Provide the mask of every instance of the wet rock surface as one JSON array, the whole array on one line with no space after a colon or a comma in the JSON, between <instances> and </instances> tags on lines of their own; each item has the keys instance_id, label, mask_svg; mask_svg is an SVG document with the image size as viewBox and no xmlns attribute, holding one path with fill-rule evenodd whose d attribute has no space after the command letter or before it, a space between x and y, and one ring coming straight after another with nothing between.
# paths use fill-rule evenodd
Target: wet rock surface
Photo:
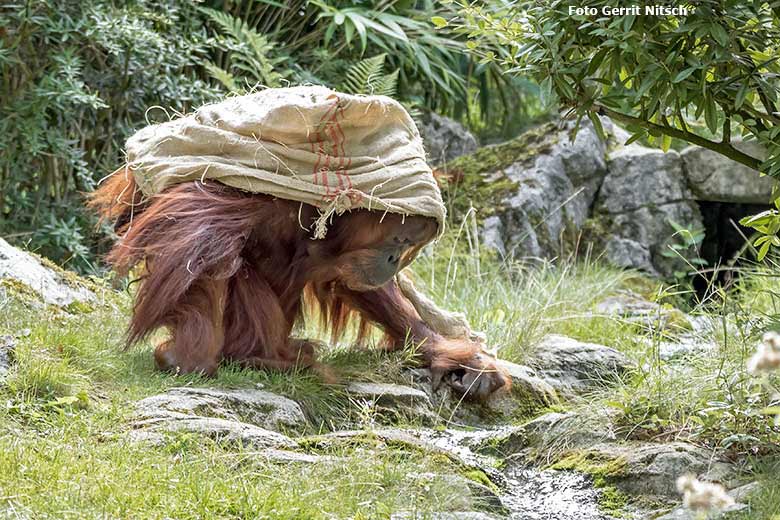
<instances>
[{"instance_id":1,"label":"wet rock surface","mask_svg":"<svg viewBox=\"0 0 780 520\"><path fill-rule=\"evenodd\" d=\"M550 412L519 424L481 425L469 428L441 427L441 416L437 427L372 427L305 436L306 419L299 405L290 399L261 390L251 389L228 390L183 387L139 401L129 437L131 441L165 444L171 435L183 432L254 448L253 456L278 464L325 464L337 462L342 448L360 446L372 450L397 449L425 452L446 457L462 469L461 473L411 473L406 477L417 484L435 480L456 489L474 505L475 511L442 512L435 518L485 518L587 520L612 520L600 505L606 489L594 484L594 475L576 467L549 465L557 458L572 456L597 461L610 467L609 484L630 496L648 496L670 501L678 499L674 484L675 476L689 472L702 478L726 483L733 468L713 458L709 452L684 443L657 444L619 441L612 427L612 413L608 410L587 415L571 412ZM346 388L353 398L367 399L390 410L424 410L426 414L433 412L431 396L441 395L402 385L370 383L353 383ZM513 368L523 378L537 378L533 369L519 365ZM398 511L392 518L415 518L413 512ZM631 511L626 518L643 518L646 511ZM542 391L539 395L548 395L549 385L540 379ZM481 479L470 478L469 474L482 475ZM424 377L424 370L418 369L418 377ZM609 364L597 364L598 369Z\"/></svg>"},{"instance_id":2,"label":"wet rock surface","mask_svg":"<svg viewBox=\"0 0 780 520\"><path fill-rule=\"evenodd\" d=\"M484 403L467 403L445 384L433 390L428 369L407 369L403 378L407 384L352 382L342 389L351 403L380 411L384 420L342 424L343 429L311 436L301 405L291 399L258 389L174 388L138 402L128 438L132 441L163 445L178 433L194 434L255 449L251 456L279 464L336 464L345 450L420 452L447 458L457 470L444 473L409 473L406 477L412 486L423 489L432 481L456 490L474 510L437 513L426 518L609 520L615 518L604 505L618 493L632 504L619 512L622 518L649 518L666 513L666 520L691 518L680 507L675 478L686 473L733 488L734 467L716 458L711 451L681 442L657 443L630 441L614 426L619 415L615 409L590 407L577 411L546 411L613 382L633 366L624 355L608 346L582 342L563 336L549 335L528 358L530 366L500 362L513 381L513 390ZM646 320L667 310L631 294L604 301L599 311L629 319ZM418 518L413 511L397 511L391 518ZM644 503L653 504L653 511L642 509ZM692 333L698 330L692 317Z\"/></svg>"},{"instance_id":3,"label":"wet rock surface","mask_svg":"<svg viewBox=\"0 0 780 520\"><path fill-rule=\"evenodd\" d=\"M508 508L512 510L511 519L548 520L568 519L573 520L608 520L614 518L601 512L599 507L600 491L594 487L590 478L580 473L564 471L546 470L541 471L528 466L516 465L507 470L507 484L514 491L504 499Z\"/></svg>"}]
</instances>

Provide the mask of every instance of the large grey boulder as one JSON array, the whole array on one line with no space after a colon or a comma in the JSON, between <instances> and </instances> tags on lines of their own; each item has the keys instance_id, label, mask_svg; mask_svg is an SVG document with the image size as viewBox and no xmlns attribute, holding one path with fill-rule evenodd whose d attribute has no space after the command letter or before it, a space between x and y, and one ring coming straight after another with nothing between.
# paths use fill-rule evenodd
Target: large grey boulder
<instances>
[{"instance_id":1,"label":"large grey boulder","mask_svg":"<svg viewBox=\"0 0 780 520\"><path fill-rule=\"evenodd\" d=\"M676 479L683 474L697 475L701 480L720 482L728 487L729 481L734 478L735 470L730 464L720 461L712 452L684 442L652 443L627 442L597 444L586 450L589 460L600 461L612 468L609 477L611 482L622 491L633 496L653 496L668 499L679 499L679 494L676 485Z\"/></svg>"},{"instance_id":2,"label":"large grey boulder","mask_svg":"<svg viewBox=\"0 0 780 520\"><path fill-rule=\"evenodd\" d=\"M772 188L776 182L774 178L760 175L757 171L710 150L692 145L681 152L689 185L697 200L721 202L769 204ZM757 141L744 141L738 140L733 143L736 148L753 157L762 160L766 159L766 151Z\"/></svg>"},{"instance_id":3,"label":"large grey boulder","mask_svg":"<svg viewBox=\"0 0 780 520\"><path fill-rule=\"evenodd\" d=\"M517 187L507 193L500 212L484 223L483 244L504 254L525 257L553 257L558 255L562 241L574 236L585 223L595 196L606 173L606 146L598 137L591 124L587 122L582 124L574 140L570 139L571 124L539 137L544 143L540 145L527 136L522 136L517 140L528 140L531 153L526 156L518 155L516 161L505 165L497 171L487 173L486 177L495 181L507 179Z\"/></svg>"},{"instance_id":4,"label":"large grey boulder","mask_svg":"<svg viewBox=\"0 0 780 520\"><path fill-rule=\"evenodd\" d=\"M665 152L632 144L614 151L609 158L609 172L604 179L595 204L594 218L601 222L600 228L606 235L605 243L606 259L621 267L637 268L652 274L671 275L675 270L687 268L685 260L678 257L668 257L664 254L672 243L683 241L683 237L676 237L672 221L691 231L703 228L700 212L684 176L680 155L674 151ZM697 253L690 250L689 255Z\"/></svg>"},{"instance_id":5,"label":"large grey boulder","mask_svg":"<svg viewBox=\"0 0 780 520\"><path fill-rule=\"evenodd\" d=\"M565 336L552 334L545 337L535 348L531 363L533 364L539 377L562 394L572 396L597 387L614 382L632 367L633 363L622 353L610 347L597 344L582 342Z\"/></svg>"},{"instance_id":6,"label":"large grey boulder","mask_svg":"<svg viewBox=\"0 0 780 520\"><path fill-rule=\"evenodd\" d=\"M74 275L69 276L66 272L52 265L48 265L40 258L12 246L0 237L0 279L9 279L23 284L38 294L44 303L60 306L67 306L76 302L87 303L95 300L95 295Z\"/></svg>"},{"instance_id":7,"label":"large grey boulder","mask_svg":"<svg viewBox=\"0 0 780 520\"><path fill-rule=\"evenodd\" d=\"M431 112L426 112L422 117L422 124L419 128L422 137L428 160L433 164L441 164L463 155L473 152L478 146L476 138L460 123L447 117Z\"/></svg>"}]
</instances>

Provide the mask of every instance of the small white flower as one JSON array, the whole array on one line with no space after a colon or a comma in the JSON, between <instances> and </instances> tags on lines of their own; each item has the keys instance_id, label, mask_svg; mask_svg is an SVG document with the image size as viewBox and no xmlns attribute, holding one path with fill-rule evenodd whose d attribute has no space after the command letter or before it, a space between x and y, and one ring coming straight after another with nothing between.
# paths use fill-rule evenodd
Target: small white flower
<instances>
[{"instance_id":1,"label":"small white flower","mask_svg":"<svg viewBox=\"0 0 780 520\"><path fill-rule=\"evenodd\" d=\"M677 479L677 489L683 496L683 506L694 511L703 511L722 510L734 505L734 500L721 485L707 482L702 482L692 475L683 475Z\"/></svg>"},{"instance_id":2,"label":"small white flower","mask_svg":"<svg viewBox=\"0 0 780 520\"><path fill-rule=\"evenodd\" d=\"M764 335L762 343L758 347L756 352L749 360L747 366L749 372L755 374L767 372L780 369L780 334L773 332L769 332Z\"/></svg>"}]
</instances>

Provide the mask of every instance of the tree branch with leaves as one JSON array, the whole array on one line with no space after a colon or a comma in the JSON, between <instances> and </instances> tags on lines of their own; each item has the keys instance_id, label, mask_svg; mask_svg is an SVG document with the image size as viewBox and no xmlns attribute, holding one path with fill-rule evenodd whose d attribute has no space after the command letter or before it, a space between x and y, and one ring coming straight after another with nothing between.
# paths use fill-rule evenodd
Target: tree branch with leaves
<instances>
[{"instance_id":1,"label":"tree branch with leaves","mask_svg":"<svg viewBox=\"0 0 780 520\"><path fill-rule=\"evenodd\" d=\"M775 2L743 0L693 0L687 16L618 16L569 14L571 2L535 0L512 3L458 3L457 17L431 19L435 26L461 30L473 43L466 46L485 62L499 62L508 73L528 75L539 81L543 98L550 103L556 103L578 121L587 116L602 135L599 113L621 122L632 134L627 143L645 138L667 150L674 138L707 148L768 175L780 178L780 16ZM734 147L734 136L759 141L768 152L765 161L749 155ZM632 7L633 1L591 0L587 5L602 14L602 7ZM777 210L770 210L770 218L780 220Z\"/></svg>"}]
</instances>

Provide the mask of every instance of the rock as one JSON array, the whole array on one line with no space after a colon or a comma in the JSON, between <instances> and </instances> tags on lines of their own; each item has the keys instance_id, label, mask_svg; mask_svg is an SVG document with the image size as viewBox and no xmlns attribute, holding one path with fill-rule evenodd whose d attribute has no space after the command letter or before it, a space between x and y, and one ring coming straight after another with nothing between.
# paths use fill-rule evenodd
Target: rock
<instances>
[{"instance_id":1,"label":"rock","mask_svg":"<svg viewBox=\"0 0 780 520\"><path fill-rule=\"evenodd\" d=\"M488 423L492 423L502 418L525 416L558 402L558 398L553 388L537 377L531 368L498 359L498 365L509 373L512 383L510 392L500 391L495 393L485 402L467 401L445 384L440 385L435 392L432 388L430 371L426 368L411 369L406 371L410 385L426 394L430 400L431 412L451 423L481 427Z\"/></svg>"},{"instance_id":2,"label":"rock","mask_svg":"<svg viewBox=\"0 0 780 520\"><path fill-rule=\"evenodd\" d=\"M487 405L492 409L510 415L519 405L527 411L533 411L551 406L559 401L557 393L553 387L537 375L532 368L503 360L498 360L498 366L508 374L511 380L511 390L509 395L499 393L488 400Z\"/></svg>"},{"instance_id":3,"label":"rock","mask_svg":"<svg viewBox=\"0 0 780 520\"><path fill-rule=\"evenodd\" d=\"M557 412L549 412L530 421L521 426L506 427L492 430L490 435L481 436L472 448L477 452L494 455L503 459L514 458L518 455L535 459L548 460L547 453L589 448L595 444L615 441L616 437L609 412L602 411L584 416L574 412L561 413Z\"/></svg>"},{"instance_id":4,"label":"rock","mask_svg":"<svg viewBox=\"0 0 780 520\"><path fill-rule=\"evenodd\" d=\"M601 210L610 214L616 214L636 211L642 208L654 205L658 206L681 200L694 200L688 189L682 168L682 162L678 153L672 150L665 153L657 149L644 147L633 144L619 149L609 156L609 173L604 179L598 201Z\"/></svg>"},{"instance_id":5,"label":"rock","mask_svg":"<svg viewBox=\"0 0 780 520\"><path fill-rule=\"evenodd\" d=\"M593 199L606 173L605 146L599 139L589 122L582 125L574 141L569 140L569 127L546 138L555 143L547 150L532 157L510 165L503 170L504 175L519 186L517 191L508 197L505 203L506 208L500 216L504 229L504 247L507 252L516 256L553 257L559 253L561 241L567 233L572 236L581 228L588 216Z\"/></svg>"},{"instance_id":6,"label":"rock","mask_svg":"<svg viewBox=\"0 0 780 520\"><path fill-rule=\"evenodd\" d=\"M551 124L533 129L508 142L482 148L472 155L457 160L451 165L453 171L468 170L467 175L480 176L485 186L503 186L495 195L498 200L488 208L477 208L485 212L482 240L486 247L496 250L503 255L530 257L553 257L559 254L562 240L574 238L588 216L590 206L606 172L605 145L598 138L590 122L585 122L572 142L569 137L570 122L559 128Z\"/></svg>"},{"instance_id":7,"label":"rock","mask_svg":"<svg viewBox=\"0 0 780 520\"><path fill-rule=\"evenodd\" d=\"M272 448L267 448L254 453L253 457L261 458L267 461L277 463L287 463L310 464L336 462L341 459L337 457L314 455L293 451L276 449Z\"/></svg>"},{"instance_id":8,"label":"rock","mask_svg":"<svg viewBox=\"0 0 780 520\"><path fill-rule=\"evenodd\" d=\"M422 118L422 123L419 127L428 160L433 164L441 164L463 155L474 152L478 146L476 138L460 123L447 117L439 115L433 112L426 112Z\"/></svg>"},{"instance_id":9,"label":"rock","mask_svg":"<svg viewBox=\"0 0 780 520\"><path fill-rule=\"evenodd\" d=\"M385 383L353 382L348 385L346 389L349 394L355 398L369 399L379 406L390 408L413 408L419 406L430 407L430 401L427 394L420 390L410 387L401 385Z\"/></svg>"},{"instance_id":10,"label":"rock","mask_svg":"<svg viewBox=\"0 0 780 520\"><path fill-rule=\"evenodd\" d=\"M432 409L432 405L428 395L423 391L412 387L385 383L352 382L346 389L351 398L369 401L381 413L389 412L393 415L401 415L407 418L418 418L426 420L430 420L438 417Z\"/></svg>"},{"instance_id":11,"label":"rock","mask_svg":"<svg viewBox=\"0 0 780 520\"><path fill-rule=\"evenodd\" d=\"M762 176L756 171L713 151L696 146L691 146L681 151L689 186L697 200L720 202L769 204L772 188L777 181L770 176ZM766 159L766 151L757 141L744 141L738 140L733 143L736 148L751 156L761 160Z\"/></svg>"},{"instance_id":12,"label":"rock","mask_svg":"<svg viewBox=\"0 0 780 520\"><path fill-rule=\"evenodd\" d=\"M716 332L721 324L709 316L687 316L687 322L691 324L691 329L670 328L674 333L669 339L647 338L642 338L648 348L657 348L660 359L667 362L683 359L692 356L710 353L717 350L718 344L713 338L724 336Z\"/></svg>"},{"instance_id":13,"label":"rock","mask_svg":"<svg viewBox=\"0 0 780 520\"><path fill-rule=\"evenodd\" d=\"M10 335L2 335L0 338L0 385L5 381L8 372L13 361L14 352L16 345L16 341L14 337Z\"/></svg>"},{"instance_id":14,"label":"rock","mask_svg":"<svg viewBox=\"0 0 780 520\"><path fill-rule=\"evenodd\" d=\"M288 437L277 432L277 430L299 430L305 427L306 421L300 406L292 400L265 391L249 389L227 390L183 387L172 389L165 393L146 398L136 403L135 421L131 425L135 429L130 435L131 440L159 443L164 442L163 432L186 432L200 434L220 441L235 442L260 448L292 448L297 444Z\"/></svg>"},{"instance_id":15,"label":"rock","mask_svg":"<svg viewBox=\"0 0 780 520\"><path fill-rule=\"evenodd\" d=\"M619 290L614 294L604 299L596 305L595 310L598 314L603 315L618 317L627 321L640 324L650 330L677 333L693 329L693 323L690 317L678 309L652 302L629 290Z\"/></svg>"},{"instance_id":16,"label":"rock","mask_svg":"<svg viewBox=\"0 0 780 520\"><path fill-rule=\"evenodd\" d=\"M48 265L38 257L14 247L0 237L0 279L9 279L23 284L38 294L45 303L64 307L76 303L85 303L95 301L96 297L86 286L79 282L76 276L69 277L66 272L53 266Z\"/></svg>"},{"instance_id":17,"label":"rock","mask_svg":"<svg viewBox=\"0 0 780 520\"><path fill-rule=\"evenodd\" d=\"M138 421L198 416L208 418L219 418L234 421L240 421L275 431L288 430L300 430L306 426L306 420L302 410L296 402L289 399L266 391L251 389L224 390L208 388L181 387L170 389L165 393L145 398L136 404L136 417Z\"/></svg>"},{"instance_id":18,"label":"rock","mask_svg":"<svg viewBox=\"0 0 780 520\"><path fill-rule=\"evenodd\" d=\"M691 231L703 228L700 212L687 185L679 153L672 151L665 153L660 150L633 145L617 149L611 154L608 163L609 173L605 176L595 205L594 216L609 237L605 241L606 258L620 267L633 267L653 274L657 272L669 276L676 270L688 270L685 261L677 257L667 257L670 244L684 241L682 237L674 237L675 231L671 221ZM692 256L697 251L691 250L686 253Z\"/></svg>"},{"instance_id":19,"label":"rock","mask_svg":"<svg viewBox=\"0 0 780 520\"><path fill-rule=\"evenodd\" d=\"M532 363L535 367L540 378L564 395L574 395L617 380L634 365L623 353L612 348L597 344L581 342L561 335L548 335L535 347Z\"/></svg>"},{"instance_id":20,"label":"rock","mask_svg":"<svg viewBox=\"0 0 780 520\"><path fill-rule=\"evenodd\" d=\"M683 442L676 442L656 444L648 443L630 442L628 443L605 443L594 445L586 451L590 460L601 461L613 468L609 476L610 482L623 492L635 496L647 496L668 499L679 499L679 494L676 488L676 478L687 473L698 475L700 479L717 482L727 485L729 480L735 472L731 465L713 458L712 452Z\"/></svg>"},{"instance_id":21,"label":"rock","mask_svg":"<svg viewBox=\"0 0 780 520\"><path fill-rule=\"evenodd\" d=\"M646 246L632 239L616 236L611 236L606 238L604 246L605 256L608 261L613 265L620 268L629 269L637 269L645 272L651 275L657 276L658 274L653 263L650 251Z\"/></svg>"},{"instance_id":22,"label":"rock","mask_svg":"<svg viewBox=\"0 0 780 520\"><path fill-rule=\"evenodd\" d=\"M336 448L346 443L352 446L358 441L380 445L377 449L382 449L381 445L389 446L400 446L435 454L444 455L462 467L468 469L478 469L484 472L492 482L500 484L502 477L490 459L472 451L469 445L479 443L479 439L490 434L489 432L452 429L433 429L429 428L405 429L387 427L368 430L343 430L321 435L310 436L301 440L301 444L319 449L329 449Z\"/></svg>"},{"instance_id":23,"label":"rock","mask_svg":"<svg viewBox=\"0 0 780 520\"><path fill-rule=\"evenodd\" d=\"M157 436L161 431L174 433L183 432L202 435L220 442L236 443L241 445L259 448L296 448L296 443L288 437L279 433L239 421L170 412L163 417L138 421L132 425L136 428L143 428L143 430L131 432L130 439L137 441L145 441L157 444L164 440L164 436Z\"/></svg>"},{"instance_id":24,"label":"rock","mask_svg":"<svg viewBox=\"0 0 780 520\"><path fill-rule=\"evenodd\" d=\"M504 242L504 227L501 219L497 216L490 216L484 220L482 230L481 238L484 246L497 252L498 252L501 257L506 257L506 250Z\"/></svg>"}]
</instances>

